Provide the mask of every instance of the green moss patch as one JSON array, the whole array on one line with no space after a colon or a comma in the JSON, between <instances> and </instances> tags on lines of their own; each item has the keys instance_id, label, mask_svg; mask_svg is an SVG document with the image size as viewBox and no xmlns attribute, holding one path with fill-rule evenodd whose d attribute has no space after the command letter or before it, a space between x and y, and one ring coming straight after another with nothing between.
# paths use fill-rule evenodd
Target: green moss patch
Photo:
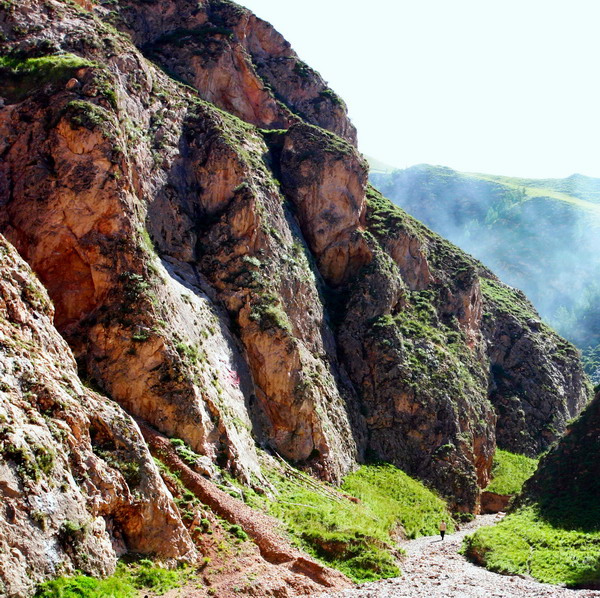
<instances>
[{"instance_id":1,"label":"green moss patch","mask_svg":"<svg viewBox=\"0 0 600 598\"><path fill-rule=\"evenodd\" d=\"M81 68L94 66L94 63L72 54L57 55L23 59L11 57L0 57L0 93L11 103L20 101L33 91L49 83L66 83L73 75L75 71Z\"/></svg>"},{"instance_id":2,"label":"green moss patch","mask_svg":"<svg viewBox=\"0 0 600 598\"><path fill-rule=\"evenodd\" d=\"M492 481L485 490L499 494L510 495L515 495L520 492L526 480L532 476L538 465L538 460L521 455L511 453L507 451L498 449L495 454L492 472Z\"/></svg>"}]
</instances>

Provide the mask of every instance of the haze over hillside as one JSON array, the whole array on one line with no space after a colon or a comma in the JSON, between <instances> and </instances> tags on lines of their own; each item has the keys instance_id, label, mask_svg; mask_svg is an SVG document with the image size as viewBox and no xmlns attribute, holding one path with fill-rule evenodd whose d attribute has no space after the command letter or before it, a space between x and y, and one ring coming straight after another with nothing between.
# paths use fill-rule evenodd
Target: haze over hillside
<instances>
[{"instance_id":1,"label":"haze over hillside","mask_svg":"<svg viewBox=\"0 0 600 598\"><path fill-rule=\"evenodd\" d=\"M588 372L599 382L598 362L600 335L600 179L577 174L563 179L529 179L473 173L462 173L443 166L418 165L391 173L372 169L371 179L379 189L412 215L480 260L498 274L503 281L524 291L548 323L583 350Z\"/></svg>"},{"instance_id":2,"label":"haze over hillside","mask_svg":"<svg viewBox=\"0 0 600 598\"><path fill-rule=\"evenodd\" d=\"M493 272L392 203L368 183L369 167L357 146L357 132L341 99L270 24L229 0L4 0L0 1L0 595L9 598L87 598L156 595L186 584L177 595L220 598L313 596L400 573L399 538L432 535L443 518L449 531L482 510L491 482L500 485L510 463L529 463L554 445L591 400L592 390L575 347L544 324L524 294L502 283ZM558 584L590 556L580 550ZM581 428L597 439L595 411ZM529 205L524 189L509 205ZM583 465L580 480L600 479ZM563 205L595 202L575 196Z\"/></svg>"}]
</instances>

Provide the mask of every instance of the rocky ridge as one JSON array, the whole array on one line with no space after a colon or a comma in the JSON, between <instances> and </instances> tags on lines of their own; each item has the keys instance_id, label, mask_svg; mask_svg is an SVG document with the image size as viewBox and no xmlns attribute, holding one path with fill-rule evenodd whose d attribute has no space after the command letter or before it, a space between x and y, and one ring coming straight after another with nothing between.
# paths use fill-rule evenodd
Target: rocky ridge
<instances>
[{"instance_id":1,"label":"rocky ridge","mask_svg":"<svg viewBox=\"0 0 600 598\"><path fill-rule=\"evenodd\" d=\"M278 33L246 10L228 1L135 1L100 3L27 0L4 3L0 9L2 72L0 120L0 229L40 278L55 306L54 324L73 350L81 375L135 417L167 436L181 438L203 457L203 474L215 478L224 469L249 486L263 486L259 450L274 450L299 467L333 483L366 458L387 460L436 486L460 510L477 510L479 489L487 484L496 440L534 454L548 446L587 401L589 389L574 349L542 325L527 299L501 283L482 266L396 208L367 185L367 165L354 147L355 134L342 104L315 72L302 64ZM8 472L18 465L5 457Z\"/></svg>"}]
</instances>

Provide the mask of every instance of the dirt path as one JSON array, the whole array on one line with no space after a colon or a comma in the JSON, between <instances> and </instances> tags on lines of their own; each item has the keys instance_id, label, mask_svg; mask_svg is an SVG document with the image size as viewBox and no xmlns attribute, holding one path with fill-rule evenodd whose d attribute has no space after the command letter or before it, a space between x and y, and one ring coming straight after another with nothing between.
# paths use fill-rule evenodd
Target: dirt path
<instances>
[{"instance_id":1,"label":"dirt path","mask_svg":"<svg viewBox=\"0 0 600 598\"><path fill-rule=\"evenodd\" d=\"M407 542L402 546L408 554L402 566L404 577L365 584L355 589L332 594L324 594L319 598L577 598L600 597L600 591L584 590L571 590L541 583L515 576L505 576L493 573L472 564L458 553L463 537L479 527L493 524L499 520L496 515L483 515L464 527L461 531L446 537L442 543L439 536L421 538Z\"/></svg>"}]
</instances>

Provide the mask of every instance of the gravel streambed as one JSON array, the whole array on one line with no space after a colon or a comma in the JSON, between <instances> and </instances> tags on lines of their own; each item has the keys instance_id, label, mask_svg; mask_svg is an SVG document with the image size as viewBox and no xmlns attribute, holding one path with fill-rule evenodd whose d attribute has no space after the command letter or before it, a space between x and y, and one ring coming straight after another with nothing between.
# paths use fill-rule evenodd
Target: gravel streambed
<instances>
[{"instance_id":1,"label":"gravel streambed","mask_svg":"<svg viewBox=\"0 0 600 598\"><path fill-rule=\"evenodd\" d=\"M458 552L464 536L483 526L492 525L500 520L500 515L482 515L462 527L461 531L446 536L445 540L441 541L439 536L424 537L401 544L407 554L402 565L403 577L364 584L353 589L330 594L323 594L318 598L585 598L600 597L600 591L588 590L571 590L552 585L544 584L517 576L505 576L490 572L469 562Z\"/></svg>"}]
</instances>

